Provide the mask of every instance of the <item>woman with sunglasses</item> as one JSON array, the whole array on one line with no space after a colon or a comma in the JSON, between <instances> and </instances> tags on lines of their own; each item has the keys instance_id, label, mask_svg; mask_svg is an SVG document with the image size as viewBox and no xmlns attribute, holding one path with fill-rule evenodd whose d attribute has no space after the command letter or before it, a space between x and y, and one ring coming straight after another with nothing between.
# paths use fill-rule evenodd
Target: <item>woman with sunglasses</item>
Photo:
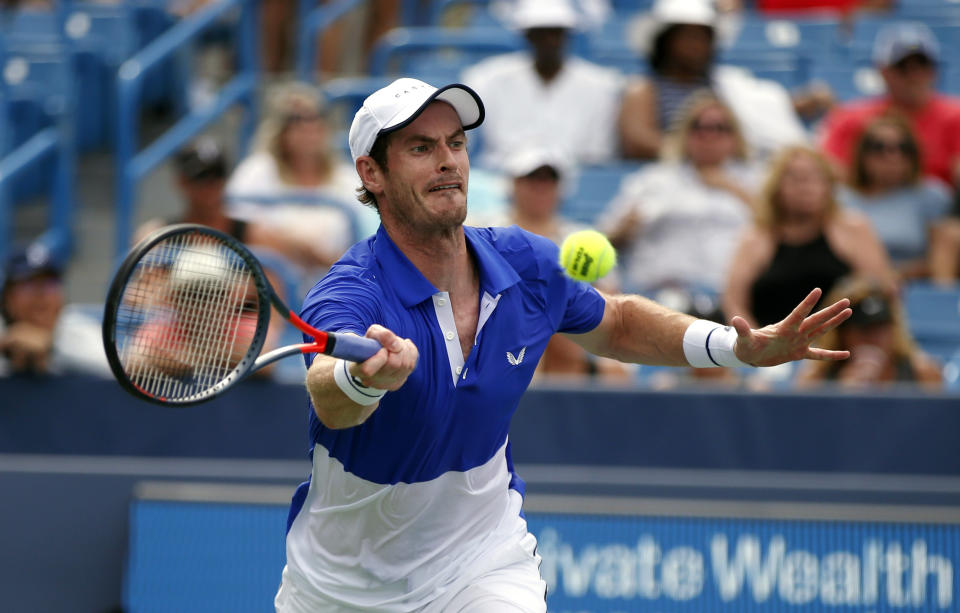
<instances>
[{"instance_id":1,"label":"woman with sunglasses","mask_svg":"<svg viewBox=\"0 0 960 613\"><path fill-rule=\"evenodd\" d=\"M922 177L922 162L917 140L909 124L898 115L883 115L869 123L855 147L848 175L848 185L841 187L837 195L841 203L862 212L869 218L886 249L899 276L905 280L928 277L928 258L931 231L937 223L947 215L950 205L950 195L947 187L937 179Z\"/></svg>"},{"instance_id":2,"label":"woman with sunglasses","mask_svg":"<svg viewBox=\"0 0 960 613\"><path fill-rule=\"evenodd\" d=\"M374 231L379 223L375 212L357 202L355 190L360 184L355 169L341 158L335 146L319 92L305 84L293 82L279 87L268 96L265 115L254 138L254 152L239 163L227 183L227 194L231 214L240 219L278 226L286 232L327 245L330 263L334 262L358 238Z\"/></svg>"},{"instance_id":3,"label":"woman with sunglasses","mask_svg":"<svg viewBox=\"0 0 960 613\"><path fill-rule=\"evenodd\" d=\"M736 118L728 106L706 89L691 96L665 140L660 160L625 178L619 192L598 220L598 225L622 253L622 283L628 291L651 294L666 287L685 287L717 293L721 287L737 237L751 218L751 202L760 177L759 169L747 159L747 149Z\"/></svg>"}]
</instances>

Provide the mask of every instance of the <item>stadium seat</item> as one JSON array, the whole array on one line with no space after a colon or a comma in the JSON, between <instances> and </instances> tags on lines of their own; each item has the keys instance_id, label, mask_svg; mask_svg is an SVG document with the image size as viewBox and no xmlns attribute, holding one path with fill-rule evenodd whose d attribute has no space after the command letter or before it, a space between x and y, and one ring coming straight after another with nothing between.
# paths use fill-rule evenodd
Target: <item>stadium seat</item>
<instances>
[{"instance_id":1,"label":"stadium seat","mask_svg":"<svg viewBox=\"0 0 960 613\"><path fill-rule=\"evenodd\" d=\"M905 287L903 297L909 326L914 338L921 348L942 361L950 360L960 349L960 287L945 288L927 283L915 282Z\"/></svg>"},{"instance_id":2,"label":"stadium seat","mask_svg":"<svg viewBox=\"0 0 960 613\"><path fill-rule=\"evenodd\" d=\"M378 77L393 74L431 74L458 75L464 67L488 56L515 51L524 48L523 38L516 33L502 28L471 28L453 29L434 27L395 28L382 37L375 45L370 57L369 72L371 76Z\"/></svg>"},{"instance_id":3,"label":"stadium seat","mask_svg":"<svg viewBox=\"0 0 960 613\"><path fill-rule=\"evenodd\" d=\"M640 169L644 164L634 162L617 164L584 166L578 169L575 178L575 184L560 205L560 214L574 221L592 225L619 191L622 180L628 175Z\"/></svg>"},{"instance_id":4,"label":"stadium seat","mask_svg":"<svg viewBox=\"0 0 960 613\"><path fill-rule=\"evenodd\" d=\"M3 88L8 98L8 117L4 118L8 133L8 147L12 149L24 143L42 129L52 125L71 110L73 99L73 89L70 65L63 47L43 38L29 45L21 39L15 48L10 47L11 39L7 38L1 57ZM16 202L45 193L51 183L52 162L48 157L20 175L14 183L10 196Z\"/></svg>"},{"instance_id":5,"label":"stadium seat","mask_svg":"<svg viewBox=\"0 0 960 613\"><path fill-rule=\"evenodd\" d=\"M758 47L739 46L731 49L722 50L718 57L718 63L742 67L752 72L756 77L776 81L788 89L792 89L807 82L808 78L807 71L803 58L794 51L788 50L772 50L766 46Z\"/></svg>"},{"instance_id":6,"label":"stadium seat","mask_svg":"<svg viewBox=\"0 0 960 613\"><path fill-rule=\"evenodd\" d=\"M872 65L866 64L857 65L841 61L831 64L815 64L811 66L810 80L823 82L830 86L836 98L841 101L848 101L860 98L876 96L882 94L885 88L881 75Z\"/></svg>"}]
</instances>

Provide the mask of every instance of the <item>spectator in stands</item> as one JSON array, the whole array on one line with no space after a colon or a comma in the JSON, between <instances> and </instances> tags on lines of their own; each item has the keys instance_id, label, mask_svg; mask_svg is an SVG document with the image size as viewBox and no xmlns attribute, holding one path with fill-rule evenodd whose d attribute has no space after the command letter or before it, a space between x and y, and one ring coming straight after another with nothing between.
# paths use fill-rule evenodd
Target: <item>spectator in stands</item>
<instances>
[{"instance_id":1,"label":"spectator in stands","mask_svg":"<svg viewBox=\"0 0 960 613\"><path fill-rule=\"evenodd\" d=\"M690 97L664 145L662 160L646 166L624 179L620 191L598 220L598 225L621 252L622 282L626 291L646 293L671 285L704 289L717 294L721 291L737 238L752 217L752 203L760 178L759 168L747 160L747 148L737 120L730 108L707 90Z\"/></svg>"},{"instance_id":2,"label":"spectator in stands","mask_svg":"<svg viewBox=\"0 0 960 613\"><path fill-rule=\"evenodd\" d=\"M487 113L481 131L481 164L497 169L510 152L533 145L550 148L570 157L577 163L601 163L617 158L616 116L620 103L622 79L618 72L566 54L569 32L578 24L578 14L568 0L521 0L513 13L515 27L523 32L530 46L530 52L518 52L489 58L465 70L460 80L476 91L484 101Z\"/></svg>"},{"instance_id":3,"label":"spectator in stands","mask_svg":"<svg viewBox=\"0 0 960 613\"><path fill-rule=\"evenodd\" d=\"M175 223L195 223L205 225L221 231L251 246L269 249L306 268L327 267L342 255L339 247L330 247L321 240L306 240L297 233L287 233L284 228L257 221L245 221L227 213L224 195L228 165L227 158L220 146L212 139L204 138L178 152L174 160L177 178L177 185L184 199L185 208L181 216L167 219L157 218L147 221L137 231L135 240L140 240L161 227Z\"/></svg>"},{"instance_id":4,"label":"spectator in stands","mask_svg":"<svg viewBox=\"0 0 960 613\"><path fill-rule=\"evenodd\" d=\"M899 276L904 279L924 278L929 274L928 262L931 230L946 217L951 205L949 190L940 180L921 176L919 145L908 122L896 115L884 115L873 120L868 124L856 146L848 178L848 186L839 189L838 198L843 205L862 212L868 217L888 252Z\"/></svg>"},{"instance_id":5,"label":"spectator in stands","mask_svg":"<svg viewBox=\"0 0 960 613\"><path fill-rule=\"evenodd\" d=\"M559 245L566 236L586 227L558 215L558 209L567 183L572 172L570 161L561 154L545 148L528 148L519 150L505 160L504 166L512 184L511 207L502 213L471 219L471 225L490 226L506 226L515 225L550 239ZM537 376L595 376L609 381L629 380L632 372L631 366L606 358L594 356L572 341L559 334L551 338L536 371ZM597 286L607 291L616 291L616 284L609 276L598 281Z\"/></svg>"},{"instance_id":6,"label":"spectator in stands","mask_svg":"<svg viewBox=\"0 0 960 613\"><path fill-rule=\"evenodd\" d=\"M708 0L657 0L649 14L642 17L640 25L640 46L646 55L651 71L650 76L638 78L627 86L619 118L620 141L624 155L631 158L651 159L657 156L665 133L689 96L702 89L711 89L733 110L743 128L744 135L755 156L766 157L785 145L806 141L807 136L788 92L777 82L755 78L749 71L739 67L714 65L717 14Z\"/></svg>"},{"instance_id":7,"label":"spectator in stands","mask_svg":"<svg viewBox=\"0 0 960 613\"><path fill-rule=\"evenodd\" d=\"M879 31L875 40L873 58L886 86L886 94L877 98L852 102L835 108L823 121L820 135L821 147L836 165L838 172L845 172L855 152L855 145L866 125L875 117L893 111L901 114L908 119L921 145L920 157L923 163L923 173L955 185L960 171L960 100L940 94L936 91L937 67L940 55L939 44L931 30L924 23L892 23Z\"/></svg>"},{"instance_id":8,"label":"spectator in stands","mask_svg":"<svg viewBox=\"0 0 960 613\"><path fill-rule=\"evenodd\" d=\"M294 82L279 87L269 95L265 116L255 137L254 152L240 163L230 177L226 186L230 213L240 219L259 222L282 229L287 235L319 242L340 254L358 238L374 232L380 221L375 212L359 204L355 198L359 180L355 169L342 159L332 140L332 130L327 120L319 93L308 85Z\"/></svg>"},{"instance_id":9,"label":"spectator in stands","mask_svg":"<svg viewBox=\"0 0 960 613\"><path fill-rule=\"evenodd\" d=\"M111 373L103 348L100 318L82 313L82 309L65 305L62 270L43 244L35 243L25 248L16 249L6 262L0 299L2 322L0 329L0 376L15 374L88 374L109 377Z\"/></svg>"},{"instance_id":10,"label":"spectator in stands","mask_svg":"<svg viewBox=\"0 0 960 613\"><path fill-rule=\"evenodd\" d=\"M804 296L818 286L827 295L838 280L851 273L874 276L893 288L893 273L884 247L863 214L842 209L834 197L835 182L829 163L820 153L807 147L795 146L786 149L775 159L759 199L754 224L744 232L735 251L722 301L723 309L727 316L741 315L754 326L764 326L780 320L792 310L790 302L797 295Z\"/></svg>"},{"instance_id":11,"label":"spectator in stands","mask_svg":"<svg viewBox=\"0 0 960 613\"><path fill-rule=\"evenodd\" d=\"M841 385L860 388L895 383L913 383L936 389L942 387L942 374L939 365L919 348L912 338L907 325L905 313L896 293L868 277L855 276L840 280L826 300L839 295L850 299L853 313L848 320L822 338L819 346L824 348L849 350L852 356L843 362L831 363L808 363L801 365L796 382L799 387L808 387L821 382L835 382Z\"/></svg>"}]
</instances>

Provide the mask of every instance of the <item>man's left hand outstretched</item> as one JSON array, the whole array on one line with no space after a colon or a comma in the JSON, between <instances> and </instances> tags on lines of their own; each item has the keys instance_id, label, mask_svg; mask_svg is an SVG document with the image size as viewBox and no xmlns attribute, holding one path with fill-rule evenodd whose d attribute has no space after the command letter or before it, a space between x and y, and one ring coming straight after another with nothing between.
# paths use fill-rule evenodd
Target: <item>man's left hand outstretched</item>
<instances>
[{"instance_id":1,"label":"man's left hand outstretched","mask_svg":"<svg viewBox=\"0 0 960 613\"><path fill-rule=\"evenodd\" d=\"M754 366L771 366L794 360L806 359L827 360L841 360L849 357L849 351L816 348L811 346L814 341L846 320L852 313L849 300L844 298L812 314L811 312L821 296L822 291L816 287L783 321L752 330L744 317L736 316L730 321L738 335L734 351L739 360Z\"/></svg>"}]
</instances>

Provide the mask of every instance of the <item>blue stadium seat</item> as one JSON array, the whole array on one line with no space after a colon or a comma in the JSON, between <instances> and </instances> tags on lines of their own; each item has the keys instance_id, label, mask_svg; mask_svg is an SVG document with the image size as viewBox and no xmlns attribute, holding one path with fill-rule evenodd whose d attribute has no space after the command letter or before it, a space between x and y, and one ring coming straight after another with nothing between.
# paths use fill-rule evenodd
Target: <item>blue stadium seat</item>
<instances>
[{"instance_id":1,"label":"blue stadium seat","mask_svg":"<svg viewBox=\"0 0 960 613\"><path fill-rule=\"evenodd\" d=\"M801 54L818 54L822 49L832 47L840 42L840 24L838 20L829 18L789 19L771 19L746 14L735 39L729 46L735 48L742 46L755 48L765 46L773 50L791 50Z\"/></svg>"},{"instance_id":2,"label":"blue stadium seat","mask_svg":"<svg viewBox=\"0 0 960 613\"><path fill-rule=\"evenodd\" d=\"M910 329L917 343L926 351L942 361L950 360L960 349L960 286L945 288L922 282L913 282L904 288L904 303Z\"/></svg>"},{"instance_id":3,"label":"blue stadium seat","mask_svg":"<svg viewBox=\"0 0 960 613\"><path fill-rule=\"evenodd\" d=\"M592 226L596 219L604 210L620 189L621 182L625 177L641 168L644 164L634 162L617 164L584 166L577 170L576 183L560 205L560 214L572 220Z\"/></svg>"},{"instance_id":4,"label":"blue stadium seat","mask_svg":"<svg viewBox=\"0 0 960 613\"><path fill-rule=\"evenodd\" d=\"M840 61L838 57L838 62L831 64L815 64L811 66L810 81L822 81L831 87L836 98L841 101L847 101L860 98L877 96L883 93L885 87L882 78L877 70L870 64L855 64L851 62Z\"/></svg>"},{"instance_id":5,"label":"blue stadium seat","mask_svg":"<svg viewBox=\"0 0 960 613\"><path fill-rule=\"evenodd\" d=\"M737 66L747 69L759 78L774 80L788 89L792 89L807 82L808 78L805 62L802 57L794 51L785 49L779 50L772 50L765 46L759 47L740 46L720 51L718 58L718 63Z\"/></svg>"},{"instance_id":6,"label":"blue stadium seat","mask_svg":"<svg viewBox=\"0 0 960 613\"><path fill-rule=\"evenodd\" d=\"M371 52L369 71L370 75L376 77L392 74L434 74L438 73L458 75L464 67L483 58L524 48L524 39L516 33L502 28L471 28L453 29L433 27L395 28L382 37Z\"/></svg>"},{"instance_id":7,"label":"blue stadium seat","mask_svg":"<svg viewBox=\"0 0 960 613\"><path fill-rule=\"evenodd\" d=\"M16 41L17 45L11 49L12 40L9 36L5 41L0 77L8 98L8 116L2 119L9 132L7 145L12 149L22 144L44 128L51 126L69 112L73 99L73 87L70 64L64 48L46 38L40 38L35 42L29 44L21 40ZM25 171L14 182L10 196L15 203L46 192L51 184L52 160L47 158Z\"/></svg>"}]
</instances>

